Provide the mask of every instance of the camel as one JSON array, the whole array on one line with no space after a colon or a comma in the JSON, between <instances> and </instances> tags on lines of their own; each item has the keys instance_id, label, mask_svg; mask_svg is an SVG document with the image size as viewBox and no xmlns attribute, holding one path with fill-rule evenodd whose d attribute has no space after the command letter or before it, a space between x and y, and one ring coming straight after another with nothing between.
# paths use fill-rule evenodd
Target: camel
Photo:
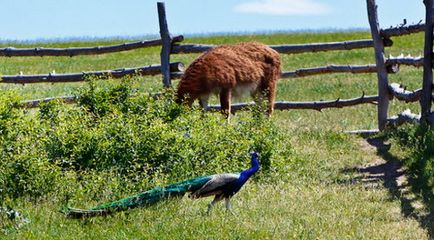
<instances>
[{"instance_id":1,"label":"camel","mask_svg":"<svg viewBox=\"0 0 434 240\"><path fill-rule=\"evenodd\" d=\"M267 46L263 44L255 42L249 42L230 45L222 45L211 49L200 56L191 63L185 72L177 88L176 99L177 103L184 103L191 107L196 98L200 100L200 105L205 109L207 108L209 96L214 93L219 95L222 113L229 117L231 113L231 100L232 96L237 97L249 92L257 104L265 97L268 101L268 106L267 115L271 116L273 112L277 80L279 79L281 71L281 61L279 53Z\"/></svg>"}]
</instances>

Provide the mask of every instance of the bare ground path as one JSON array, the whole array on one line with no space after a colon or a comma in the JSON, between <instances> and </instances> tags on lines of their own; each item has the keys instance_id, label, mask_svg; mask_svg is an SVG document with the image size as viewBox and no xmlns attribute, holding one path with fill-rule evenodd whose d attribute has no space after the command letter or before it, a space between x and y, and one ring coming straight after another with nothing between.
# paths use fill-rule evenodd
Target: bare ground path
<instances>
[{"instance_id":1,"label":"bare ground path","mask_svg":"<svg viewBox=\"0 0 434 240\"><path fill-rule=\"evenodd\" d=\"M419 222L420 226L427 231L429 239L434 239L434 222L433 211L430 211L427 205L420 196L412 191L412 179L406 175L406 172L401 163L400 158L390 153L390 144L381 138L368 138L364 139L360 139L359 143L363 151L366 151L370 155L375 156L369 164L363 166L359 166L352 169L346 169L343 171L356 172L356 176L351 181L360 182L369 187L380 187L382 186L387 189L393 198L399 200L401 208L400 210L402 215L407 218L412 218Z\"/></svg>"}]
</instances>

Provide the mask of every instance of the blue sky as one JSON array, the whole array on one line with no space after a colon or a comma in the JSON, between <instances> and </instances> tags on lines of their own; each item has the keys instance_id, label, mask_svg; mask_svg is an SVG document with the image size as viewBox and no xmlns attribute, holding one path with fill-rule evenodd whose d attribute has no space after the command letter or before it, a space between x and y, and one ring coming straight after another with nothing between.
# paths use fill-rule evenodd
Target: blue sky
<instances>
[{"instance_id":1,"label":"blue sky","mask_svg":"<svg viewBox=\"0 0 434 240\"><path fill-rule=\"evenodd\" d=\"M335 29L339 30L356 29L369 27L366 14L366 0L215 0L165 0L169 27L172 34L184 34L229 33L265 32L280 31L323 30ZM119 36L124 37L133 37L158 34L158 22L156 6L156 1L146 0L0 0L2 10L0 16L0 40L26 40L76 38L98 38ZM386 27L400 23L405 17L409 23L416 22L424 18L424 6L422 0L376 0L379 7L380 26Z\"/></svg>"}]
</instances>

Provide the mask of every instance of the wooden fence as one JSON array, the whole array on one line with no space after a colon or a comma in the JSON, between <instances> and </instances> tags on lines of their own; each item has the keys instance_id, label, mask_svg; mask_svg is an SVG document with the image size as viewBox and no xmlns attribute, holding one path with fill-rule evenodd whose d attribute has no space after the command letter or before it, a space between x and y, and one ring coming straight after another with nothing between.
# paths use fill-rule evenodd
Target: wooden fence
<instances>
[{"instance_id":1,"label":"wooden fence","mask_svg":"<svg viewBox=\"0 0 434 240\"><path fill-rule=\"evenodd\" d=\"M378 129L382 130L389 125L396 125L406 121L419 121L419 117L407 111L394 117L388 117L388 107L390 99L394 98L408 102L421 101L422 117L425 121L431 119L432 65L432 12L433 0L425 0L426 10L426 24L420 23L412 25L403 25L386 29L380 29L378 19L375 0L367 0L367 6L368 18L371 30L372 39L367 39L339 42L301 44L271 45L270 47L282 54L296 54L309 52L342 51L364 48L374 48L376 63L364 65L331 65L312 68L304 68L293 71L283 71L280 78L294 78L310 76L320 74L343 73L377 73L378 81L378 96L363 96L350 99L341 99L325 101L299 102L275 102L275 109L309 109L320 110L324 108L338 108L360 104L370 103L378 105ZM111 70L80 73L56 74L24 75L5 76L1 77L3 83L14 83L18 84L48 82L69 82L82 81L88 76L98 76L104 78L118 78L132 74L151 75L162 74L163 83L165 87L172 87L171 80L182 77L184 67L182 63L170 63L170 54L202 53L216 46L212 45L198 44L180 44L184 40L183 36L171 36L169 31L164 2L157 3L160 31L160 39L127 43L117 45L82 48L0 48L0 56L8 57L27 56L70 56L98 54L103 54L154 46L161 46L160 65L152 65L133 68L127 68ZM425 52L424 57L385 57L384 49L393 45L392 37L421 32L425 30ZM398 84L388 84L388 74L398 72L400 64L417 67L424 66L424 83L422 88L414 91L407 91ZM67 96L63 97L24 101L23 105L27 107L37 107L40 102L50 101L54 99L63 99L67 102L75 102L74 97ZM233 105L232 110L237 111L249 106L253 103L242 103ZM210 109L218 110L220 106L210 106Z\"/></svg>"},{"instance_id":2,"label":"wooden fence","mask_svg":"<svg viewBox=\"0 0 434 240\"><path fill-rule=\"evenodd\" d=\"M385 30L379 29L379 23L377 13L377 8L375 0L367 0L367 6L368 16L371 32L374 43L378 82L378 122L379 130L382 130L388 126L396 126L408 121L417 122L421 120L425 122L430 122L431 116L432 87L433 45L433 13L432 8L434 7L433 0L425 0L426 14L425 24L420 24L409 26L403 26L396 28ZM385 59L384 48L384 40L396 36L416 33L425 31L425 36L424 57L412 58L414 57L405 57ZM404 64L418 67L423 65L424 73L423 84L422 88L412 91L408 91L395 82L389 85L387 63L392 64ZM403 101L409 102L420 101L421 107L421 116L411 113L408 109L396 116L388 117L388 111L389 101L393 98Z\"/></svg>"}]
</instances>

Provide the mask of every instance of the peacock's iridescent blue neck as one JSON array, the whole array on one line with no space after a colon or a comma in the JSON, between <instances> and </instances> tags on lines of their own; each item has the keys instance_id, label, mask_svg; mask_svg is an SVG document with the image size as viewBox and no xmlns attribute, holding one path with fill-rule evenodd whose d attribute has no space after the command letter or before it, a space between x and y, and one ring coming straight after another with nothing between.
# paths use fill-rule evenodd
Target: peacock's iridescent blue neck
<instances>
[{"instance_id":1,"label":"peacock's iridescent blue neck","mask_svg":"<svg viewBox=\"0 0 434 240\"><path fill-rule=\"evenodd\" d=\"M237 182L239 184L242 186L248 179L258 171L260 167L259 162L259 161L255 155L254 157L253 155L251 164L252 164L251 168L248 169L241 172L240 175L240 176Z\"/></svg>"}]
</instances>

